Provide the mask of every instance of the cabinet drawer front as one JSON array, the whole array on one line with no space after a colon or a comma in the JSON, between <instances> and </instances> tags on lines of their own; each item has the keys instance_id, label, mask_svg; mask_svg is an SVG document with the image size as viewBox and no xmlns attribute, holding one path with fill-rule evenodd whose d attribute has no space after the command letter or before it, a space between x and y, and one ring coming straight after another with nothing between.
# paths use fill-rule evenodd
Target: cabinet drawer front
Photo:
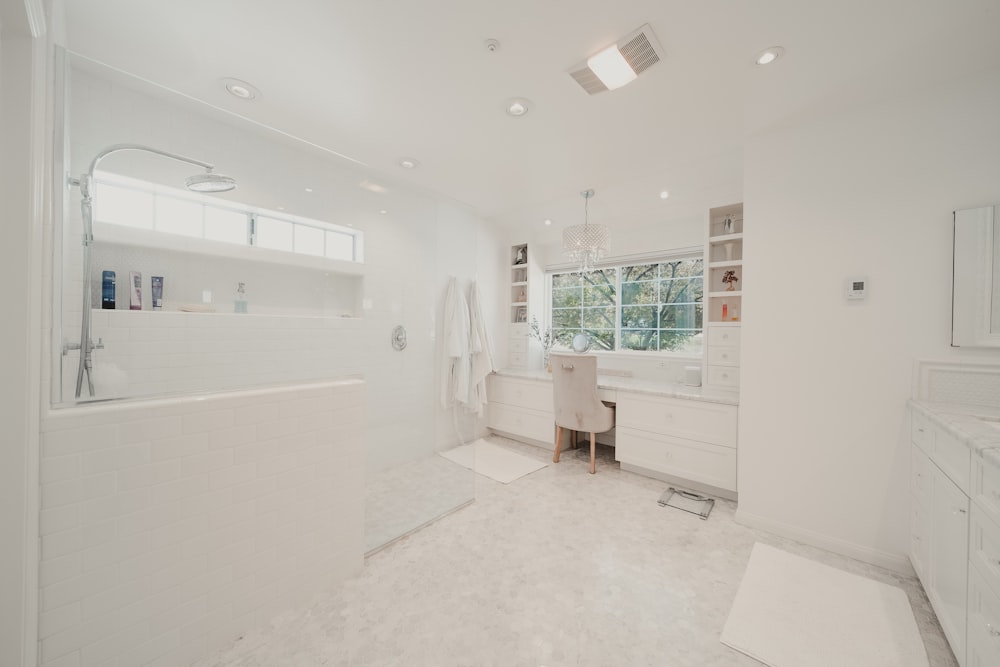
<instances>
[{"instance_id":1,"label":"cabinet drawer front","mask_svg":"<svg viewBox=\"0 0 1000 667\"><path fill-rule=\"evenodd\" d=\"M971 463L971 451L968 445L940 429L934 429L934 445L930 458L935 463L968 495Z\"/></svg>"},{"instance_id":2,"label":"cabinet drawer front","mask_svg":"<svg viewBox=\"0 0 1000 667\"><path fill-rule=\"evenodd\" d=\"M973 566L970 570L969 577L968 632L968 639L966 667L994 667L1000 664L1000 596L990 588L977 568Z\"/></svg>"},{"instance_id":3,"label":"cabinet drawer front","mask_svg":"<svg viewBox=\"0 0 1000 667\"><path fill-rule=\"evenodd\" d=\"M508 356L508 365L517 368L523 368L527 366L527 355L523 353L511 351Z\"/></svg>"},{"instance_id":4,"label":"cabinet drawer front","mask_svg":"<svg viewBox=\"0 0 1000 667\"><path fill-rule=\"evenodd\" d=\"M971 561L978 565L985 581L995 590L1000 592L1000 525L996 524L977 504L973 503L971 509L969 555ZM1000 625L996 625L997 630L1000 631Z\"/></svg>"},{"instance_id":5,"label":"cabinet drawer front","mask_svg":"<svg viewBox=\"0 0 1000 667\"><path fill-rule=\"evenodd\" d=\"M736 450L728 447L652 434L619 426L616 431L615 457L621 462L736 492Z\"/></svg>"},{"instance_id":6,"label":"cabinet drawer front","mask_svg":"<svg viewBox=\"0 0 1000 667\"><path fill-rule=\"evenodd\" d=\"M541 441L555 443L553 415L500 404L490 403L488 407L488 426L496 430Z\"/></svg>"},{"instance_id":7,"label":"cabinet drawer front","mask_svg":"<svg viewBox=\"0 0 1000 667\"><path fill-rule=\"evenodd\" d=\"M929 454L933 451L934 441L934 430L928 419L923 415L915 411L911 410L911 441Z\"/></svg>"},{"instance_id":8,"label":"cabinet drawer front","mask_svg":"<svg viewBox=\"0 0 1000 667\"><path fill-rule=\"evenodd\" d=\"M917 447L911 445L911 491L912 495L916 501L923 505L924 508L929 507L931 500L931 466L932 464L926 454Z\"/></svg>"},{"instance_id":9,"label":"cabinet drawer front","mask_svg":"<svg viewBox=\"0 0 1000 667\"><path fill-rule=\"evenodd\" d=\"M994 522L1000 524L1000 466L984 461L980 455L972 455L972 476L970 494L984 509Z\"/></svg>"},{"instance_id":10,"label":"cabinet drawer front","mask_svg":"<svg viewBox=\"0 0 1000 667\"><path fill-rule=\"evenodd\" d=\"M708 364L722 366L738 366L740 362L740 351L738 347L730 347L709 345L708 349L707 358Z\"/></svg>"},{"instance_id":11,"label":"cabinet drawer front","mask_svg":"<svg viewBox=\"0 0 1000 667\"><path fill-rule=\"evenodd\" d=\"M707 385L739 389L739 369L735 367L709 365L707 368Z\"/></svg>"},{"instance_id":12,"label":"cabinet drawer front","mask_svg":"<svg viewBox=\"0 0 1000 667\"><path fill-rule=\"evenodd\" d=\"M508 343L509 352L527 353L527 339L520 337L510 337Z\"/></svg>"},{"instance_id":13,"label":"cabinet drawer front","mask_svg":"<svg viewBox=\"0 0 1000 667\"><path fill-rule=\"evenodd\" d=\"M737 429L737 410L735 406L689 400L654 397L620 392L617 407L616 424L632 429L731 447L736 447Z\"/></svg>"},{"instance_id":14,"label":"cabinet drawer front","mask_svg":"<svg viewBox=\"0 0 1000 667\"><path fill-rule=\"evenodd\" d=\"M551 382L541 381L523 380L499 376L492 376L493 380L489 386L487 395L489 403L497 403L551 413L553 412L553 386Z\"/></svg>"},{"instance_id":15,"label":"cabinet drawer front","mask_svg":"<svg viewBox=\"0 0 1000 667\"><path fill-rule=\"evenodd\" d=\"M722 346L739 346L741 341L741 327L722 327L709 325L708 330L708 345L713 346L717 345Z\"/></svg>"}]
</instances>

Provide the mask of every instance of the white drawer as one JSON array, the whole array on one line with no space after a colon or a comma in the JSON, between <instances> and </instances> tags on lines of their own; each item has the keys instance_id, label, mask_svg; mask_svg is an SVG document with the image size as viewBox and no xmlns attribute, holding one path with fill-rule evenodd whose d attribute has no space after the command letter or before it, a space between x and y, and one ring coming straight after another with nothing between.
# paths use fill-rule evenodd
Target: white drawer
<instances>
[{"instance_id":1,"label":"white drawer","mask_svg":"<svg viewBox=\"0 0 1000 667\"><path fill-rule=\"evenodd\" d=\"M490 403L497 403L526 408L536 411L543 411L552 414L554 409L553 402L553 382L525 380L493 375L488 386L487 398Z\"/></svg>"},{"instance_id":2,"label":"white drawer","mask_svg":"<svg viewBox=\"0 0 1000 667\"><path fill-rule=\"evenodd\" d=\"M527 353L528 345L527 339L520 337L510 337L508 343L508 348L511 353L517 352L520 353Z\"/></svg>"},{"instance_id":3,"label":"white drawer","mask_svg":"<svg viewBox=\"0 0 1000 667\"><path fill-rule=\"evenodd\" d=\"M916 446L911 445L911 491L913 498L925 508L929 508L931 501L931 470L930 466L933 465L925 453Z\"/></svg>"},{"instance_id":4,"label":"white drawer","mask_svg":"<svg viewBox=\"0 0 1000 667\"><path fill-rule=\"evenodd\" d=\"M971 450L967 444L944 431L940 429L934 429L934 442L930 457L941 469L966 495L970 495L969 485L971 464Z\"/></svg>"},{"instance_id":5,"label":"white drawer","mask_svg":"<svg viewBox=\"0 0 1000 667\"><path fill-rule=\"evenodd\" d=\"M658 397L620 392L617 405L616 424L621 427L731 447L736 447L737 431L737 410L735 406L691 400Z\"/></svg>"},{"instance_id":6,"label":"white drawer","mask_svg":"<svg viewBox=\"0 0 1000 667\"><path fill-rule=\"evenodd\" d=\"M707 368L707 385L711 386L739 389L739 368L735 367L709 365Z\"/></svg>"},{"instance_id":7,"label":"white drawer","mask_svg":"<svg viewBox=\"0 0 1000 667\"><path fill-rule=\"evenodd\" d=\"M986 582L996 591L1000 594L1000 526L987 516L985 512L974 502L971 507L970 528L969 558L978 566ZM1000 631L1000 625L996 625L998 631Z\"/></svg>"},{"instance_id":8,"label":"white drawer","mask_svg":"<svg viewBox=\"0 0 1000 667\"><path fill-rule=\"evenodd\" d=\"M995 667L1000 664L1000 598L995 590L991 590L981 574L974 565L969 572L968 633L965 667Z\"/></svg>"},{"instance_id":9,"label":"white drawer","mask_svg":"<svg viewBox=\"0 0 1000 667\"><path fill-rule=\"evenodd\" d=\"M718 346L709 345L707 353L707 361L709 365L724 366L738 366L740 362L740 350L738 347Z\"/></svg>"},{"instance_id":10,"label":"white drawer","mask_svg":"<svg viewBox=\"0 0 1000 667\"><path fill-rule=\"evenodd\" d=\"M518 352L511 351L508 356L508 365L512 367L522 368L527 366L527 354Z\"/></svg>"},{"instance_id":11,"label":"white drawer","mask_svg":"<svg viewBox=\"0 0 1000 667\"><path fill-rule=\"evenodd\" d=\"M741 327L725 326L726 327L708 325L708 340L707 342L709 346L739 346L741 341Z\"/></svg>"},{"instance_id":12,"label":"white drawer","mask_svg":"<svg viewBox=\"0 0 1000 667\"><path fill-rule=\"evenodd\" d=\"M493 429L520 436L554 444L555 438L555 426L552 414L529 410L491 402L488 407L488 426Z\"/></svg>"},{"instance_id":13,"label":"white drawer","mask_svg":"<svg viewBox=\"0 0 1000 667\"><path fill-rule=\"evenodd\" d=\"M616 431L615 455L617 461L736 492L736 449L683 439L651 434L621 426L620 421Z\"/></svg>"},{"instance_id":14,"label":"white drawer","mask_svg":"<svg viewBox=\"0 0 1000 667\"><path fill-rule=\"evenodd\" d=\"M970 495L996 523L1000 525L1000 466L983 460L982 455L972 455L972 478L970 484Z\"/></svg>"},{"instance_id":15,"label":"white drawer","mask_svg":"<svg viewBox=\"0 0 1000 667\"><path fill-rule=\"evenodd\" d=\"M932 454L934 443L934 429L929 420L923 415L911 409L911 440L928 454Z\"/></svg>"}]
</instances>

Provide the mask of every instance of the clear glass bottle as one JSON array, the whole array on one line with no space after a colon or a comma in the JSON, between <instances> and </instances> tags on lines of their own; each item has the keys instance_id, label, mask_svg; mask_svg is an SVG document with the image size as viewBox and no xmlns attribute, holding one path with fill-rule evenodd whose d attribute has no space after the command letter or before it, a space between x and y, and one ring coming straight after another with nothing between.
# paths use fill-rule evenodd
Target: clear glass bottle
<instances>
[{"instance_id":1,"label":"clear glass bottle","mask_svg":"<svg viewBox=\"0 0 1000 667\"><path fill-rule=\"evenodd\" d=\"M245 284L244 282L239 282L234 301L234 313L248 313L248 303L246 295Z\"/></svg>"}]
</instances>

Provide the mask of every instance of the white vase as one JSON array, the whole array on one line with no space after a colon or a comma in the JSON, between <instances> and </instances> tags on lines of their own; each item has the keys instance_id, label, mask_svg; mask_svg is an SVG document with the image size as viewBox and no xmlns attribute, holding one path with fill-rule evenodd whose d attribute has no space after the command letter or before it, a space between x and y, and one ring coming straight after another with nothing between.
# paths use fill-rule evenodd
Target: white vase
<instances>
[{"instance_id":1,"label":"white vase","mask_svg":"<svg viewBox=\"0 0 1000 667\"><path fill-rule=\"evenodd\" d=\"M730 242L726 242L728 243L723 244L725 259L726 261L730 261L733 259L734 243Z\"/></svg>"}]
</instances>

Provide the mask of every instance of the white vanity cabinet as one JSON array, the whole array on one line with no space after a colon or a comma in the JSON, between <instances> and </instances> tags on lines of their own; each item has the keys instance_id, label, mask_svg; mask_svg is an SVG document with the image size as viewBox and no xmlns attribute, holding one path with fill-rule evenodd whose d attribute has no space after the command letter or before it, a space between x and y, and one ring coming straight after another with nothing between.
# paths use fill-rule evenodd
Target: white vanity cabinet
<instances>
[{"instance_id":1,"label":"white vanity cabinet","mask_svg":"<svg viewBox=\"0 0 1000 667\"><path fill-rule=\"evenodd\" d=\"M617 407L617 429L615 455L624 467L633 466L649 471L696 482L713 488L732 492L736 491L737 406L648 395L619 392Z\"/></svg>"},{"instance_id":2,"label":"white vanity cabinet","mask_svg":"<svg viewBox=\"0 0 1000 667\"><path fill-rule=\"evenodd\" d=\"M969 581L967 627L967 667L994 667L1000 664L1000 461L986 461L981 453L973 456L972 463L969 551Z\"/></svg>"},{"instance_id":3,"label":"white vanity cabinet","mask_svg":"<svg viewBox=\"0 0 1000 667\"><path fill-rule=\"evenodd\" d=\"M935 425L922 413L911 409L911 526L910 559L933 607L947 639L960 665L965 665L968 579L969 571L970 451L967 445Z\"/></svg>"},{"instance_id":4,"label":"white vanity cabinet","mask_svg":"<svg viewBox=\"0 0 1000 667\"><path fill-rule=\"evenodd\" d=\"M496 375L492 375L487 377L487 425L492 429L508 435L554 444L554 413L552 383L548 382Z\"/></svg>"}]
</instances>

